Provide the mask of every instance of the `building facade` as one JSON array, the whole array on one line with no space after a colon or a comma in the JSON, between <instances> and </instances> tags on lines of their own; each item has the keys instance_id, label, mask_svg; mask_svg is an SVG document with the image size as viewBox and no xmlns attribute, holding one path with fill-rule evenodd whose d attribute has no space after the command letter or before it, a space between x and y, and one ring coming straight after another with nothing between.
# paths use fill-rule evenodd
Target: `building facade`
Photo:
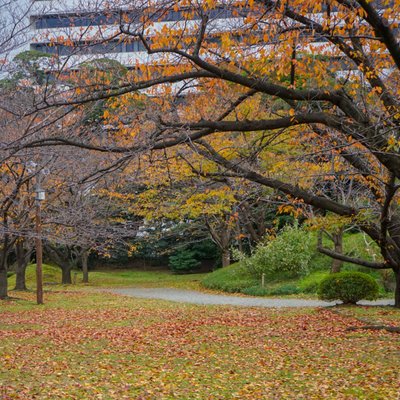
<instances>
[{"instance_id":1,"label":"building facade","mask_svg":"<svg viewBox=\"0 0 400 400\"><path fill-rule=\"evenodd\" d=\"M142 25L145 20L150 25L153 32L160 32L164 26L173 29L182 29L183 23L185 31L191 27L196 31L200 22L200 16L197 11L186 6L179 9L171 6L161 7L149 6L149 2L129 1L115 2L111 8L110 2L94 0L47 1L37 0L30 16L31 30L31 36L30 49L67 58L71 67L89 59L93 59L101 57L114 59L129 67L134 66L138 63L150 62L150 58L143 43L139 38L129 37L124 37L120 33L120 26L129 26L130 31ZM209 30L216 32L227 30L232 30L234 26L243 21L243 15L238 15L234 8L222 5L209 11ZM152 32L147 35L150 44Z\"/></svg>"}]
</instances>

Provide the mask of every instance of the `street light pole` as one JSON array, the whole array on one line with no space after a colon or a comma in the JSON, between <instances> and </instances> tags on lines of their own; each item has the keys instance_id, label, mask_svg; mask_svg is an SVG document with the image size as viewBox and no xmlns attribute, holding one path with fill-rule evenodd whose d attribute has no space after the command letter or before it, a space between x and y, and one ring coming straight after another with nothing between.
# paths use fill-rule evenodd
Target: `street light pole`
<instances>
[{"instance_id":1,"label":"street light pole","mask_svg":"<svg viewBox=\"0 0 400 400\"><path fill-rule=\"evenodd\" d=\"M42 266L43 254L42 241L41 234L42 236L41 215L41 203L45 198L45 190L41 189L39 184L38 184L35 191L36 195L35 199L36 201L36 263L36 275L37 297L37 304L43 304L43 277Z\"/></svg>"}]
</instances>

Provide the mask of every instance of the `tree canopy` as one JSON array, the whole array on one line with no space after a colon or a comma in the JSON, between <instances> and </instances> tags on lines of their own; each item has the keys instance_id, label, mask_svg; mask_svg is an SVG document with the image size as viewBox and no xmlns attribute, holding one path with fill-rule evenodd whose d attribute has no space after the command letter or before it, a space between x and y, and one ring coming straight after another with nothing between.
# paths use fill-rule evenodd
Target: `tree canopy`
<instances>
[{"instance_id":1,"label":"tree canopy","mask_svg":"<svg viewBox=\"0 0 400 400\"><path fill-rule=\"evenodd\" d=\"M41 118L39 125L48 120L44 116L63 121L62 127L45 132L37 130L31 135L21 134L18 144L6 143L9 150L50 146L75 146L87 151L99 151L109 158L99 173L125 167L130 163L140 166L144 158L163 155L170 164L183 159L200 178L228 179L244 179L280 192L295 206L302 205L345 218L367 234L379 245L384 262L372 263L324 249L330 256L377 269L392 268L397 278L396 305L400 307L400 221L398 192L400 175L399 99L400 47L398 40L400 1L335 0L326 1L259 1L197 2L157 1L136 12L120 13L121 17L112 27L101 27L78 42L74 36L54 38L52 45L67 46L75 51L50 73L56 78L47 81L33 101L24 111L25 118ZM102 67L94 74L90 68L71 66L73 61L96 43L139 43L146 57L131 59L129 71L110 74ZM89 109L97 108L100 124L82 124ZM166 24L165 12L180 12L179 21ZM110 2L110 14L119 5ZM230 18L219 19L223 13Z\"/></svg>"}]
</instances>

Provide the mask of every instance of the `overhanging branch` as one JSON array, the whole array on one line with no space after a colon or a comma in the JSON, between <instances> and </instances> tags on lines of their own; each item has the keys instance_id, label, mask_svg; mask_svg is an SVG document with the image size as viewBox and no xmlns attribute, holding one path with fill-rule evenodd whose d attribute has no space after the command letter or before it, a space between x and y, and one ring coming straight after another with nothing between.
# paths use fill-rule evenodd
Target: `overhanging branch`
<instances>
[{"instance_id":1,"label":"overhanging branch","mask_svg":"<svg viewBox=\"0 0 400 400\"><path fill-rule=\"evenodd\" d=\"M320 245L318 245L317 248L319 252L328 256L332 258L346 262L349 262L358 265L364 266L373 269L386 269L390 268L390 266L386 264L382 263L372 262L365 260L357 258L355 258L342 254L336 252Z\"/></svg>"}]
</instances>

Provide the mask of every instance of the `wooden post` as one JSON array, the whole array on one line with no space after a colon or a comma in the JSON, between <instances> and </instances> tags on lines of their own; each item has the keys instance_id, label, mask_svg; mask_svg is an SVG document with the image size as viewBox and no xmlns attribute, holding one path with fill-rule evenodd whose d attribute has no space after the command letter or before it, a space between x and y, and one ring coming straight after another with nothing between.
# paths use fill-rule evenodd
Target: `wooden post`
<instances>
[{"instance_id":1,"label":"wooden post","mask_svg":"<svg viewBox=\"0 0 400 400\"><path fill-rule=\"evenodd\" d=\"M265 285L265 273L262 274L261 283L261 285L264 289Z\"/></svg>"},{"instance_id":2,"label":"wooden post","mask_svg":"<svg viewBox=\"0 0 400 400\"><path fill-rule=\"evenodd\" d=\"M42 265L43 251L42 247L41 228L41 210L40 201L37 201L36 208L36 274L37 296L37 304L43 304L43 280Z\"/></svg>"}]
</instances>

